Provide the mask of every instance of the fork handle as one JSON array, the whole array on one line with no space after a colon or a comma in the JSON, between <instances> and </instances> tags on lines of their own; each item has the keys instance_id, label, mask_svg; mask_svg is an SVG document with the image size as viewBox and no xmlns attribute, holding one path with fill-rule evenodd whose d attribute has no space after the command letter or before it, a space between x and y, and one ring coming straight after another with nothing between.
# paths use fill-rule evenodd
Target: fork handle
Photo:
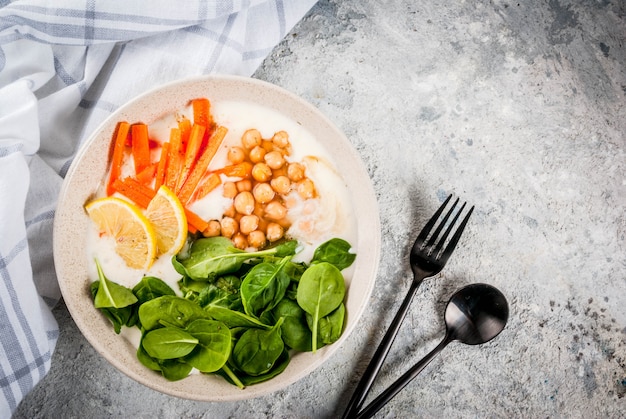
<instances>
[{"instance_id":1,"label":"fork handle","mask_svg":"<svg viewBox=\"0 0 626 419\"><path fill-rule=\"evenodd\" d=\"M343 415L343 419L351 419L356 418L358 412L362 406L376 377L384 362L410 306L412 300L423 279L415 278L412 282L408 292L388 329L359 382Z\"/></svg>"}]
</instances>

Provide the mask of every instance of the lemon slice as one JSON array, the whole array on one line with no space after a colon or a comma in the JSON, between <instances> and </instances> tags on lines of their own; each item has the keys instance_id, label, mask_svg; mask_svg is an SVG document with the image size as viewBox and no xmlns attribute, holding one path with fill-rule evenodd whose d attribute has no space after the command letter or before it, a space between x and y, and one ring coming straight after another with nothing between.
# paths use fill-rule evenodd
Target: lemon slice
<instances>
[{"instance_id":1,"label":"lemon slice","mask_svg":"<svg viewBox=\"0 0 626 419\"><path fill-rule=\"evenodd\" d=\"M161 186L154 197L149 204L145 212L146 216L154 228L156 235L158 254L163 254L168 253L175 254L179 252L185 243L187 236L187 221L184 208L176 195L167 186Z\"/></svg>"},{"instance_id":2,"label":"lemon slice","mask_svg":"<svg viewBox=\"0 0 626 419\"><path fill-rule=\"evenodd\" d=\"M126 263L131 268L146 270L150 268L156 257L157 247L156 234L149 220L144 216L139 208L130 202L114 197L106 197L92 201L84 207L92 221L93 220L101 231L115 239L115 251Z\"/></svg>"}]
</instances>

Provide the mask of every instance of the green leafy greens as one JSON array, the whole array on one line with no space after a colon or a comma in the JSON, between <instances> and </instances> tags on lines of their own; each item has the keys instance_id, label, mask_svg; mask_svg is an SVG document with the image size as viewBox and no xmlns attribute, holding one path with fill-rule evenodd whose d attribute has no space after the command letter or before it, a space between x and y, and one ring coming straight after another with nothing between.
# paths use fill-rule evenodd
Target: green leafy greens
<instances>
[{"instance_id":1,"label":"green leafy greens","mask_svg":"<svg viewBox=\"0 0 626 419\"><path fill-rule=\"evenodd\" d=\"M111 322L116 333L123 327L138 327L143 334L136 354L140 362L149 369L159 372L168 380L179 380L188 376L194 368L202 373L217 374L240 388L269 380L285 370L291 358L289 353L312 351L337 341L343 332L346 312L344 302L346 291L342 270L350 266L356 257L347 241L335 237L316 248L310 264L291 261L297 250L297 242L289 241L272 248L256 252L245 252L235 248L229 239L217 237L196 239L187 251L172 258L172 265L182 277L178 283L180 292L174 290L159 278L146 276L131 290L106 278L97 260L98 280L91 284L90 289L94 304Z\"/></svg>"}]
</instances>

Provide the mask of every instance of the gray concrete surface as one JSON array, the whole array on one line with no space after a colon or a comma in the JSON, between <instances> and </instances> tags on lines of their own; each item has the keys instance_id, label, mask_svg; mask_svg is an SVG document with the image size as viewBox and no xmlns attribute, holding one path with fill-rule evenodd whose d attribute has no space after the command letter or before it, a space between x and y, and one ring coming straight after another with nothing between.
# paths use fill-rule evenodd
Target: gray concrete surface
<instances>
[{"instance_id":1,"label":"gray concrete surface","mask_svg":"<svg viewBox=\"0 0 626 419\"><path fill-rule=\"evenodd\" d=\"M407 367L432 349L443 338L443 308L452 291L470 282L487 282L500 288L510 300L511 323L497 339L479 348L452 343L425 371L380 412L377 417L540 418L618 418L626 416L626 108L626 4L621 0L585 1L558 0L467 2L440 1L322 0L268 58L254 76L285 87L315 104L344 130L364 160L379 199L383 244L378 280L367 311L358 328L327 365L277 394L238 403L199 403L166 396L139 385L107 364L81 336L62 303L54 310L62 330L50 373L20 405L15 418L52 417L236 418L260 417L331 418L342 412L375 346L409 285L407 251L424 222L446 193L455 192L477 206L465 238L442 274L422 286L373 392L378 393Z\"/></svg>"}]
</instances>

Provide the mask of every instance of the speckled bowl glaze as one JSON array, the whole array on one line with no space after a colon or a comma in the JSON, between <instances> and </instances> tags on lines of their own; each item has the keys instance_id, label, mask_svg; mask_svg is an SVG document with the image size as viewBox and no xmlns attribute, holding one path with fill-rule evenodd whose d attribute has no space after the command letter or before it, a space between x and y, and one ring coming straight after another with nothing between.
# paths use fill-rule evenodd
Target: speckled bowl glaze
<instances>
[{"instance_id":1,"label":"speckled bowl glaze","mask_svg":"<svg viewBox=\"0 0 626 419\"><path fill-rule=\"evenodd\" d=\"M296 96L274 85L254 79L232 76L203 76L175 82L145 93L118 109L95 131L78 153L66 176L59 199L54 226L54 260L62 294L69 311L80 330L93 347L116 368L138 382L158 391L178 397L203 401L229 401L253 398L282 389L309 374L329 359L355 328L369 300L375 281L380 256L380 232L377 202L369 177L359 156L343 133L314 107ZM340 164L339 169L352 195L354 214L357 220L357 244L352 243L358 256L351 277L347 279L347 320L345 330L339 341L313 353L296 353L286 370L276 378L241 390L215 375L194 374L183 380L171 382L140 364L135 355L136 349L125 339L115 333L107 319L94 307L89 293L88 262L84 251L87 237L86 230L91 222L84 211L84 206L104 179L107 171L109 152L115 127L119 120L151 122L166 114L182 108L193 98L204 96L215 102L222 100L251 102L274 110L304 126Z\"/></svg>"}]
</instances>

